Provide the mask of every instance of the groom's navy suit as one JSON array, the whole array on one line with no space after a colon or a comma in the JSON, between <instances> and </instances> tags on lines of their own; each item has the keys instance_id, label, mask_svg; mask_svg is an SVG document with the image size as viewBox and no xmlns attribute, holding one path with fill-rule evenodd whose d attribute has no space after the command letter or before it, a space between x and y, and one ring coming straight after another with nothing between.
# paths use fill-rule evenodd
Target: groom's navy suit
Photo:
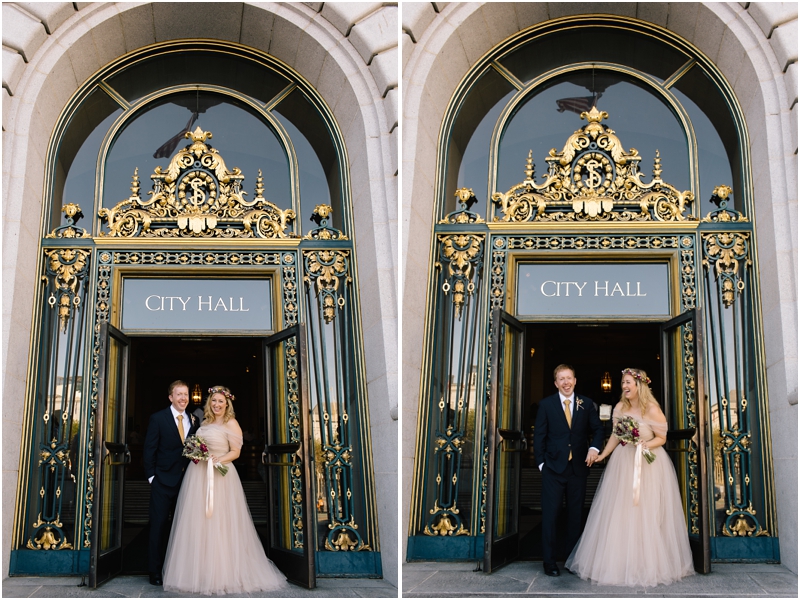
<instances>
[{"instance_id":1,"label":"groom's navy suit","mask_svg":"<svg viewBox=\"0 0 800 600\"><path fill-rule=\"evenodd\" d=\"M169 515L174 509L181 484L189 459L182 456L183 446L177 424L170 406L151 415L144 445L144 470L146 479L154 476L150 488L151 493L149 510L150 522L149 557L149 570L151 574L161 574L164 558L161 545ZM195 433L199 427L199 420L185 411L184 417L189 419L191 424L187 436Z\"/></svg>"},{"instance_id":2,"label":"groom's navy suit","mask_svg":"<svg viewBox=\"0 0 800 600\"><path fill-rule=\"evenodd\" d=\"M581 534L582 512L589 469L585 462L590 447L600 449L603 442L603 427L592 400L575 392L572 409L571 428L567 421L560 395L556 393L543 399L539 405L534 432L534 450L537 465L544 463L542 470L542 534L544 563L555 563L556 520L563 499L566 495L568 527L566 553L570 553ZM568 460L571 451L573 460ZM591 447L588 442L591 433Z\"/></svg>"}]
</instances>

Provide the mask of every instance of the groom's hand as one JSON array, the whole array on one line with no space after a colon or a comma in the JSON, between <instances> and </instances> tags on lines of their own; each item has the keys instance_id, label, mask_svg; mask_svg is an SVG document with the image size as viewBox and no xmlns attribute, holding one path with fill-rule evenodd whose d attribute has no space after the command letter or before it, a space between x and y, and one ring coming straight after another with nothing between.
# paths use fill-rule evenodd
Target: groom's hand
<instances>
[{"instance_id":1,"label":"groom's hand","mask_svg":"<svg viewBox=\"0 0 800 600\"><path fill-rule=\"evenodd\" d=\"M597 449L591 448L588 453L586 459L586 465L588 466L592 466L594 462L595 462L597 461L598 453Z\"/></svg>"}]
</instances>

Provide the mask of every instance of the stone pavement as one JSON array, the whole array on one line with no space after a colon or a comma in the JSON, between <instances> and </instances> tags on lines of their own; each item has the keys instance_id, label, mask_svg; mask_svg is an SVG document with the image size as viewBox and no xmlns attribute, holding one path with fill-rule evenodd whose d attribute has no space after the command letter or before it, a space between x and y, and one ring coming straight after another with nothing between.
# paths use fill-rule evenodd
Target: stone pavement
<instances>
[{"instance_id":1,"label":"stone pavement","mask_svg":"<svg viewBox=\"0 0 800 600\"><path fill-rule=\"evenodd\" d=\"M474 571L477 563L407 563L403 565L402 594L403 598L492 597L508 598L517 597L614 597L618 598L633 597L760 597L765 598L798 597L798 577L783 565L712 563L712 573L706 575L695 575L668 586L661 585L654 588L637 588L594 585L568 573L561 567L561 577L549 577L544 575L541 562L514 562L489 575Z\"/></svg>"},{"instance_id":2,"label":"stone pavement","mask_svg":"<svg viewBox=\"0 0 800 600\"><path fill-rule=\"evenodd\" d=\"M9 598L82 598L86 597L103 598L179 598L180 594L164 592L162 588L150 585L147 576L119 576L93 590L87 587L79 587L81 577L19 577L7 578L2 581L2 597ZM388 582L380 579L318 578L316 590L309 590L293 585L279 592L250 594L254 598L398 598L398 590ZM213 597L243 597L238 595Z\"/></svg>"}]
</instances>

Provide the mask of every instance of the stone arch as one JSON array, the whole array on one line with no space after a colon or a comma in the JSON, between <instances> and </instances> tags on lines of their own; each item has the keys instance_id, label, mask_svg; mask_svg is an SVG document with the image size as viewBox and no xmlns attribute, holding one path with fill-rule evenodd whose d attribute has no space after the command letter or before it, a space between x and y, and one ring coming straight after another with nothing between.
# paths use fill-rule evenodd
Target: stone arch
<instances>
[{"instance_id":1,"label":"stone arch","mask_svg":"<svg viewBox=\"0 0 800 600\"><path fill-rule=\"evenodd\" d=\"M449 3L421 4L404 17L403 121L403 235L401 249L403 259L403 374L404 440L414 439L417 422L426 304L427 280L412 274L428 271L440 127L456 87L472 65L503 40L528 27L558 17L600 13L631 17L662 26L693 44L713 61L730 83L740 103L748 127L755 204L765 337L770 340L767 357L771 417L773 424L773 456L776 480L789 475L795 454L796 424L797 382L797 300L796 295L797 243L797 194L796 83L788 66L797 61L797 50L792 54L769 38L776 26L793 28L796 41L797 16L766 18L763 13L750 14L740 3ZM414 460L414 445L409 443L402 446L404 531L408 531L409 506ZM781 537L796 538L796 505L784 500L778 507ZM797 551L785 543L781 548L783 561L796 571Z\"/></svg>"},{"instance_id":2,"label":"stone arch","mask_svg":"<svg viewBox=\"0 0 800 600\"><path fill-rule=\"evenodd\" d=\"M167 40L209 38L244 44L273 55L290 66L316 88L330 107L342 131L350 164L350 183L358 245L356 250L362 293L362 317L372 428L379 427L383 438L396 436L397 403L396 384L396 253L389 241L396 238L396 152L392 150L396 120L391 89L396 87L396 50L359 26L371 19L393 20L386 8L374 3L359 6L357 14L317 4L155 3L137 4L93 3L72 12L72 4L59 5L53 14L34 15L35 5L26 8L4 6L4 16L23 17L24 25L11 32L13 19L7 20L4 30L4 55L15 68L4 75L3 248L3 382L5 479L4 506L11 515L18 473L27 376L29 347L46 162L53 129L70 96L97 70L134 49ZM392 506L397 477L396 454L382 448L397 448L394 443L375 445L376 487L380 506ZM384 577L396 583L396 517L385 511L390 520L382 521ZM13 519L4 519L3 539L10 540ZM3 569L8 573L10 544L3 549Z\"/></svg>"}]
</instances>

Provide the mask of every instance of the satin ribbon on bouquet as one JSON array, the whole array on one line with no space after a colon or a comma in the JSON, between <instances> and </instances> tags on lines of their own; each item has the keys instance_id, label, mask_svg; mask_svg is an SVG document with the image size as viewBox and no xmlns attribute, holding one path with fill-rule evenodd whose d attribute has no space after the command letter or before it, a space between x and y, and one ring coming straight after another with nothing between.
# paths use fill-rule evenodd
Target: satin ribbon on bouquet
<instances>
[{"instance_id":1,"label":"satin ribbon on bouquet","mask_svg":"<svg viewBox=\"0 0 800 600\"><path fill-rule=\"evenodd\" d=\"M634 471L633 478L633 505L638 507L640 494L641 476L641 471L643 452L644 450L642 444L636 444L635 449Z\"/></svg>"},{"instance_id":2,"label":"satin ribbon on bouquet","mask_svg":"<svg viewBox=\"0 0 800 600\"><path fill-rule=\"evenodd\" d=\"M213 461L210 457L207 461L207 475L206 498L206 509L205 511L207 519L211 517L213 513L214 503L214 470Z\"/></svg>"}]
</instances>

